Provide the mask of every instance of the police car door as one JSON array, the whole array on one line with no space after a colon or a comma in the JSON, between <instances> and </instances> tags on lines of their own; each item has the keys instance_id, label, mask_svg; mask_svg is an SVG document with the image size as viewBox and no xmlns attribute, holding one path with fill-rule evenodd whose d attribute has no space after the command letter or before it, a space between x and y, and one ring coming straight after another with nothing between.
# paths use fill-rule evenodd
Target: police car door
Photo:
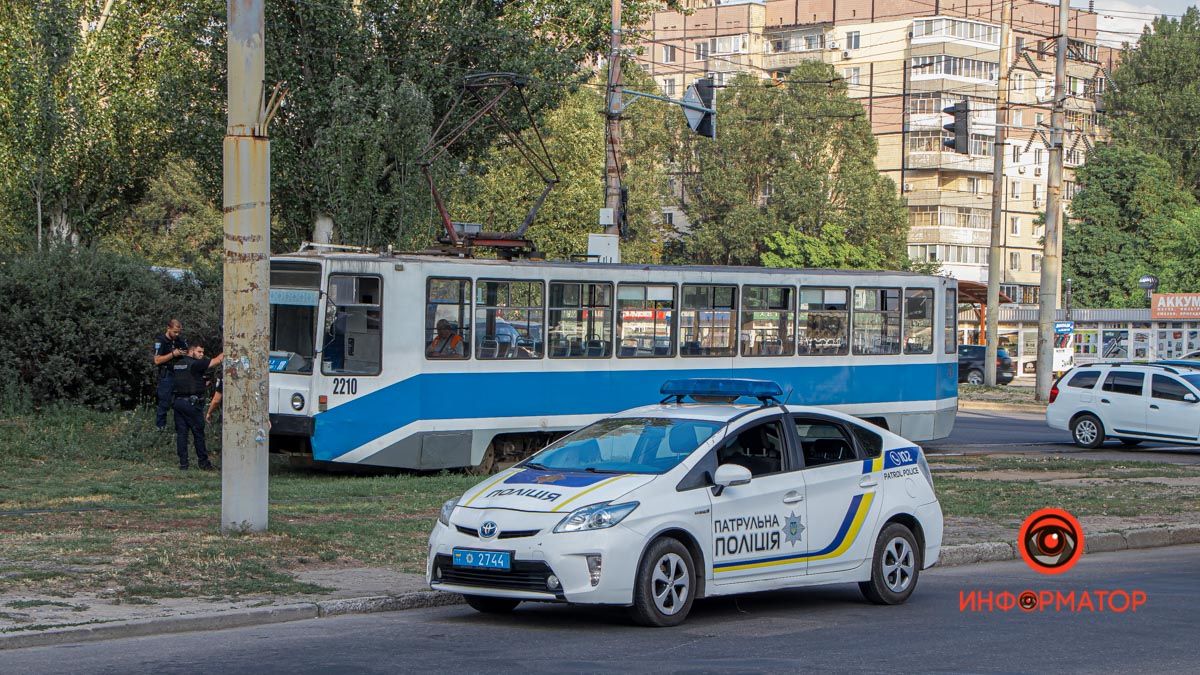
<instances>
[{"instance_id":1,"label":"police car door","mask_svg":"<svg viewBox=\"0 0 1200 675\"><path fill-rule=\"evenodd\" d=\"M712 543L711 561L715 584L725 584L805 574L803 524L805 517L805 486L788 436L784 416L776 415L754 420L735 430L715 451L718 464L733 463L743 465L751 471L752 481L746 485L729 487L711 497Z\"/></svg>"},{"instance_id":2,"label":"police car door","mask_svg":"<svg viewBox=\"0 0 1200 675\"><path fill-rule=\"evenodd\" d=\"M862 448L849 423L830 417L808 414L794 414L790 416L804 463L803 476L807 491L808 519L805 535L809 550L807 571L810 575L852 569L871 556L875 521L878 517L881 501L879 492L881 468L869 456L869 451Z\"/></svg>"}]
</instances>

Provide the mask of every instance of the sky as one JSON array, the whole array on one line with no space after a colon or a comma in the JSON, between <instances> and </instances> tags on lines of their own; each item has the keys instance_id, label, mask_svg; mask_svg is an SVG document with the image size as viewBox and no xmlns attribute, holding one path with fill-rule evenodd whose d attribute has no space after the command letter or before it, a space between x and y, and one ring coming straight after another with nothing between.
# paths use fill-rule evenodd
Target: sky
<instances>
[{"instance_id":1,"label":"sky","mask_svg":"<svg viewBox=\"0 0 1200 675\"><path fill-rule=\"evenodd\" d=\"M1095 11L1100 15L1098 19L1099 39L1103 43L1118 46L1124 41L1135 42L1144 25L1150 22L1153 16L1161 14L1181 15L1187 7L1196 5L1198 0L1094 0ZM1072 7L1084 8L1088 6L1087 0L1071 0Z\"/></svg>"}]
</instances>

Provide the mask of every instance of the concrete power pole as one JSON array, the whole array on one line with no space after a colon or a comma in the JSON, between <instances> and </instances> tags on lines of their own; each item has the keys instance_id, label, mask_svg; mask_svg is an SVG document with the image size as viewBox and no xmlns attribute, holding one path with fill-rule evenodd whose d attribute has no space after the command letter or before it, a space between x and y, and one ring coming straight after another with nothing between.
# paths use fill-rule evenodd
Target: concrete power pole
<instances>
[{"instance_id":1,"label":"concrete power pole","mask_svg":"<svg viewBox=\"0 0 1200 675\"><path fill-rule=\"evenodd\" d=\"M224 364L222 460L222 498L221 527L223 531L259 531L267 529L268 450L269 252L269 169L270 146L266 131L268 116L264 106L264 0L229 0L227 6L228 126L223 146L224 236Z\"/></svg>"},{"instance_id":2,"label":"concrete power pole","mask_svg":"<svg viewBox=\"0 0 1200 675\"><path fill-rule=\"evenodd\" d=\"M998 334L1000 294L1001 252L1003 237L1003 207L1006 181L1004 177L1004 169L1008 98L1008 73L1012 59L1009 55L1009 48L1012 0L1003 0L1001 17L997 99L995 118L994 158L990 247L989 252L984 373L986 386L996 386L996 364L998 348Z\"/></svg>"},{"instance_id":3,"label":"concrete power pole","mask_svg":"<svg viewBox=\"0 0 1200 675\"><path fill-rule=\"evenodd\" d=\"M612 0L611 39L608 68L606 125L605 200L605 207L612 215L612 222L605 227L605 234L619 234L621 203L621 185L619 163L620 159L621 139L620 113L622 105L621 40L621 0Z\"/></svg>"},{"instance_id":4,"label":"concrete power pole","mask_svg":"<svg viewBox=\"0 0 1200 675\"><path fill-rule=\"evenodd\" d=\"M1064 115L1068 41L1069 0L1059 0L1059 10L1055 81L1055 98L1052 112L1044 244L1039 295L1038 346L1036 376L1036 400L1047 401L1053 380L1054 331L1061 273L1062 189L1063 175Z\"/></svg>"}]
</instances>

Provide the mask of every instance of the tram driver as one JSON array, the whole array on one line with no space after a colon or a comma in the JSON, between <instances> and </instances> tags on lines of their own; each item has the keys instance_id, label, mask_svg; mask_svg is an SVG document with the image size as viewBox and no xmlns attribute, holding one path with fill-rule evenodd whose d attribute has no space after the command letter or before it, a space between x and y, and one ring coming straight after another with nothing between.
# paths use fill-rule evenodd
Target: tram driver
<instances>
[{"instance_id":1,"label":"tram driver","mask_svg":"<svg viewBox=\"0 0 1200 675\"><path fill-rule=\"evenodd\" d=\"M436 324L436 334L426 349L426 355L430 358L461 358L465 356L463 339L457 332L455 326L445 319L439 319Z\"/></svg>"}]
</instances>

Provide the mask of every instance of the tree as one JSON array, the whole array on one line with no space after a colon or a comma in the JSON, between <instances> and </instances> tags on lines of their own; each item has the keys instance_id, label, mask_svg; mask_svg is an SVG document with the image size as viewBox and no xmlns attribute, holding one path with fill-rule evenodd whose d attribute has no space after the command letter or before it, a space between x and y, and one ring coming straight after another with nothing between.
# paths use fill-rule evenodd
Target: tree
<instances>
[{"instance_id":1,"label":"tree","mask_svg":"<svg viewBox=\"0 0 1200 675\"><path fill-rule=\"evenodd\" d=\"M1093 307L1141 307L1145 301L1136 281L1142 274L1155 273L1163 277L1162 291L1173 290L1186 281L1189 273L1179 270L1194 265L1195 257L1182 257L1196 241L1192 228L1197 222L1193 214L1180 221L1179 215L1195 207L1195 199L1180 183L1166 160L1140 150L1120 145L1097 147L1077 173L1081 188L1072 202L1063 240L1064 276L1073 279L1073 295L1077 305Z\"/></svg>"},{"instance_id":2,"label":"tree","mask_svg":"<svg viewBox=\"0 0 1200 675\"><path fill-rule=\"evenodd\" d=\"M847 96L846 84L829 65L813 61L798 66L784 82L775 84L741 74L723 91L718 103L719 134L714 143L696 143L696 154L701 176L691 187L691 200L685 208L694 228L685 245L690 260L723 264L853 267L898 267L904 265L908 216L891 180L879 174L873 163L877 147L861 105Z\"/></svg>"},{"instance_id":3,"label":"tree","mask_svg":"<svg viewBox=\"0 0 1200 675\"><path fill-rule=\"evenodd\" d=\"M1111 85L1104 94L1104 101L1111 113L1109 117L1114 139L1163 158L1182 179L1189 190L1200 197L1200 139L1195 130L1200 127L1200 94L1194 85L1200 78L1200 10L1191 6L1178 19L1161 16L1156 18L1135 44L1123 50L1119 64L1113 72Z\"/></svg>"},{"instance_id":4,"label":"tree","mask_svg":"<svg viewBox=\"0 0 1200 675\"><path fill-rule=\"evenodd\" d=\"M556 109L547 112L540 126L549 156L556 166L560 181L551 191L528 233L546 257L564 259L587 251L587 234L601 231L597 218L604 201L605 121L604 73L572 91ZM677 106L644 100L629 107L623 117L624 184L629 191L628 230L622 241L622 258L629 261L655 262L661 259L666 230L661 217L661 208L668 195L664 159L672 144L672 136L683 121ZM518 227L542 187L540 178L507 139L494 145L478 164L472 165L458 185L451 213L462 215L468 221L482 223L488 231L512 231ZM624 75L628 89L653 92L654 82L638 69L625 68ZM538 144L531 131L524 134L535 148Z\"/></svg>"}]
</instances>

